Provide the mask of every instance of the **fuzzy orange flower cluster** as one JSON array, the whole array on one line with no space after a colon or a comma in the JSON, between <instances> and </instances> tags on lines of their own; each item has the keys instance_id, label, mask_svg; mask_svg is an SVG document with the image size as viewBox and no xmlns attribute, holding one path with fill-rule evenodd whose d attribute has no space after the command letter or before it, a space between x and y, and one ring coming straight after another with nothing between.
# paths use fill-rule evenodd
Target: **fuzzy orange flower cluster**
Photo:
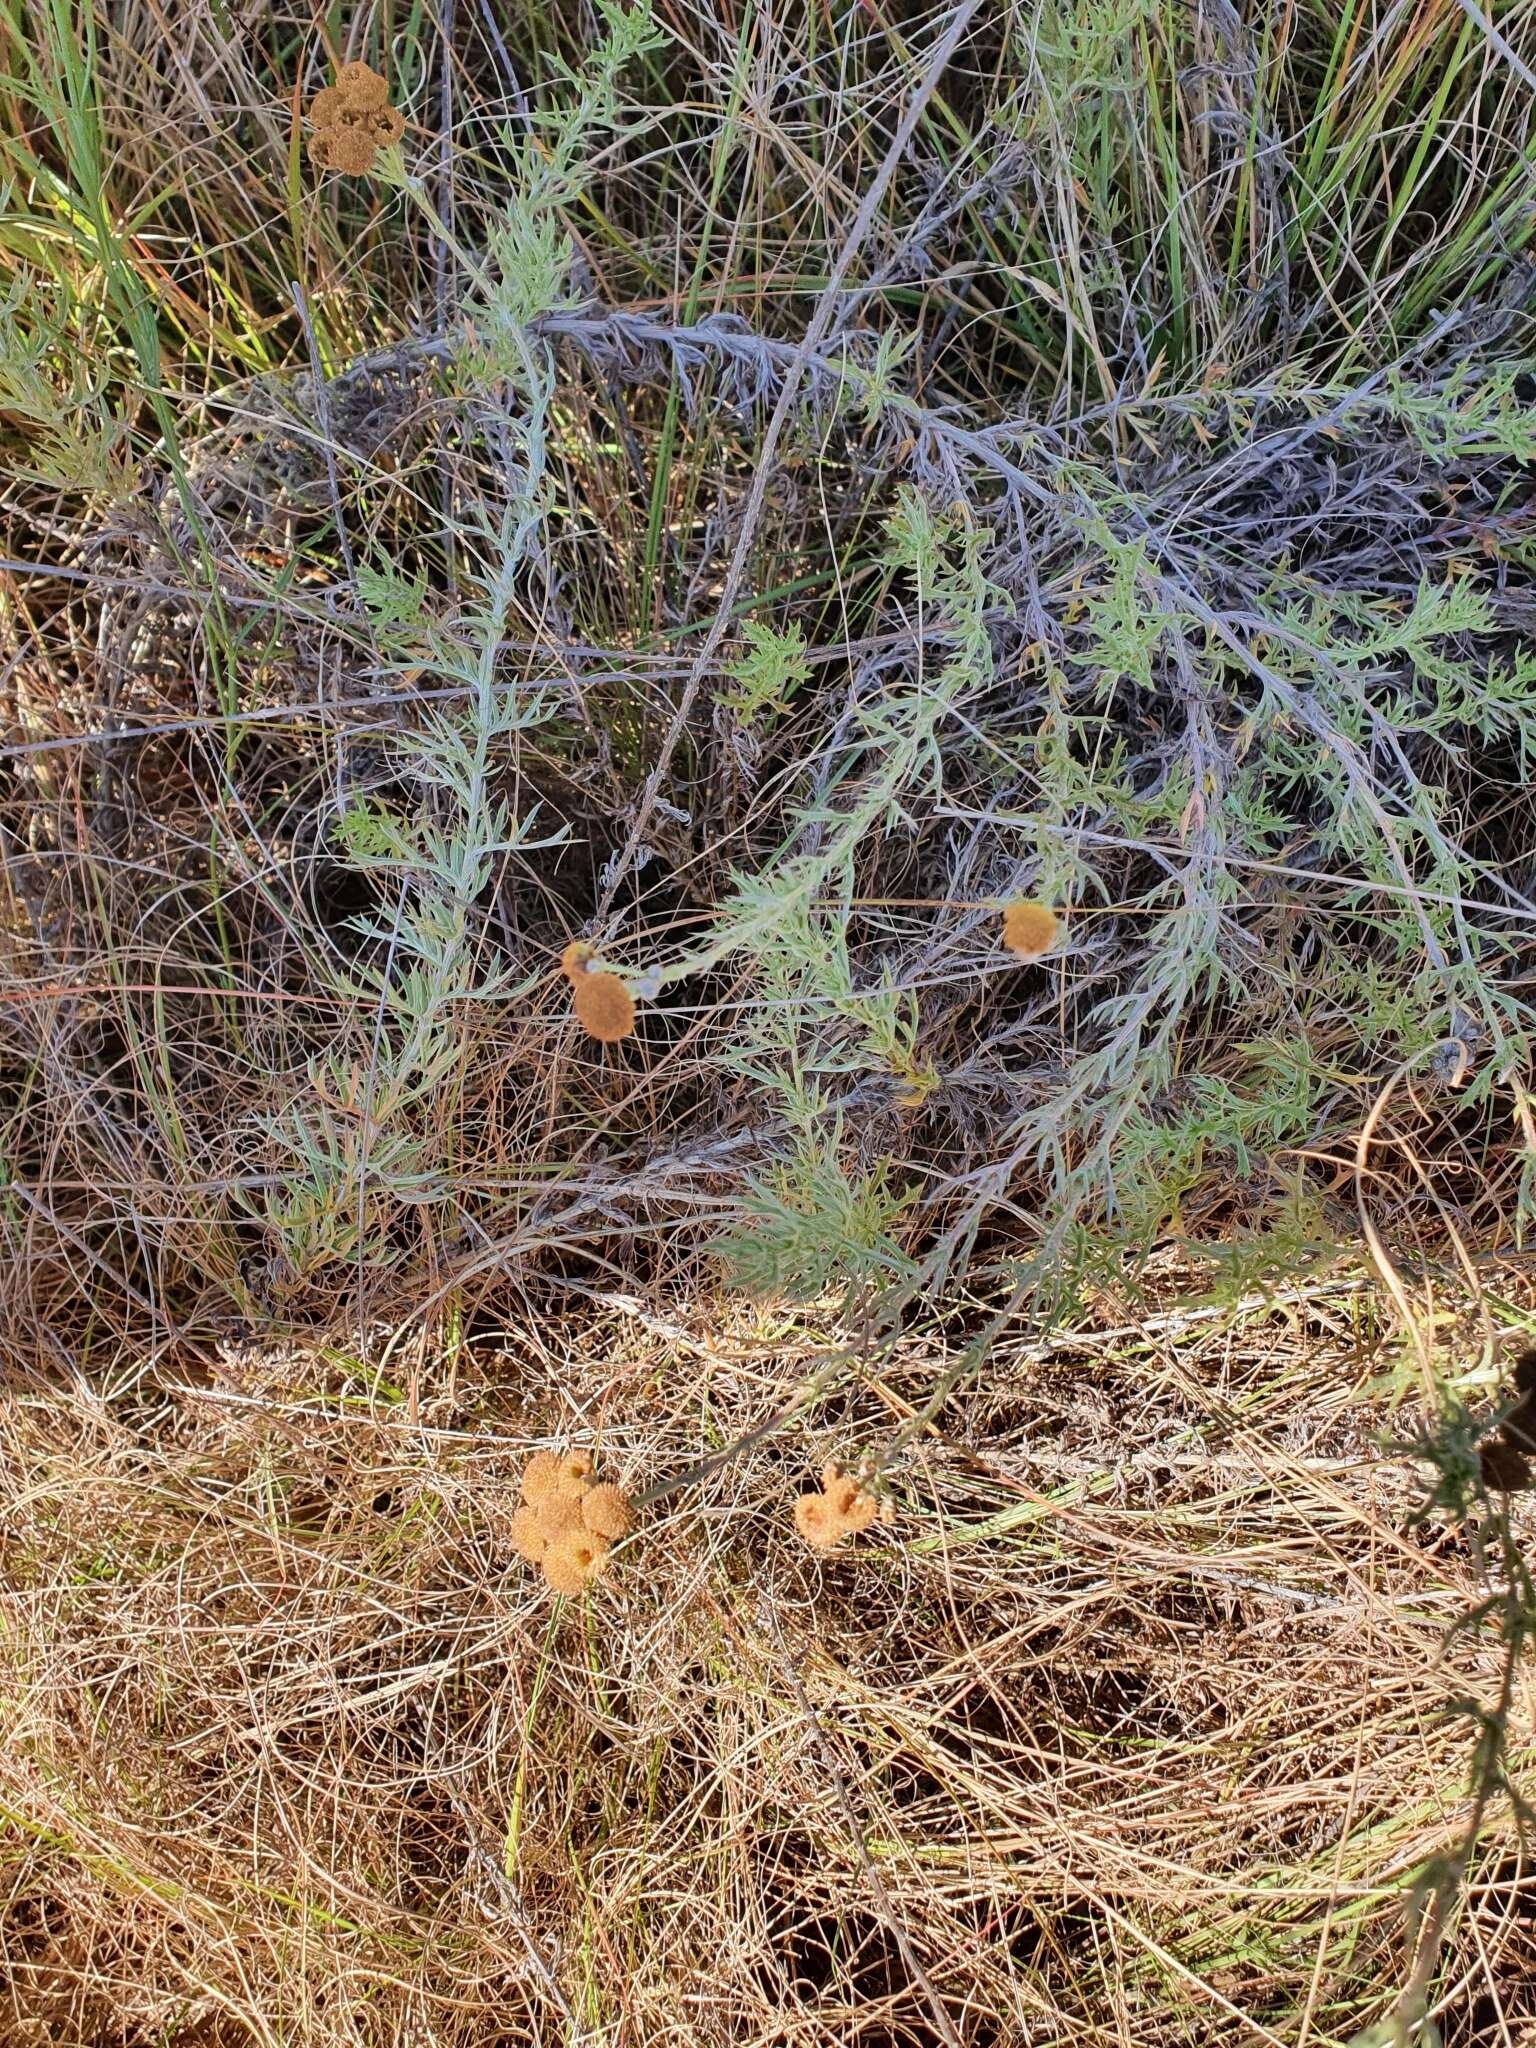
<instances>
[{"instance_id":1,"label":"fuzzy orange flower cluster","mask_svg":"<svg viewBox=\"0 0 1536 2048\"><path fill-rule=\"evenodd\" d=\"M310 103L309 116L314 130L309 141L309 154L316 166L360 176L372 169L378 150L399 141L406 127L403 115L389 103L389 88L385 80L364 62L351 62L339 68L334 85L321 89Z\"/></svg>"},{"instance_id":2,"label":"fuzzy orange flower cluster","mask_svg":"<svg viewBox=\"0 0 1536 2048\"><path fill-rule=\"evenodd\" d=\"M1003 907L1002 944L1022 960L1033 961L1049 951L1059 936L1060 922L1055 912L1041 902L1017 898Z\"/></svg>"},{"instance_id":3,"label":"fuzzy orange flower cluster","mask_svg":"<svg viewBox=\"0 0 1536 2048\"><path fill-rule=\"evenodd\" d=\"M629 1500L616 1485L591 1482L591 1457L580 1451L562 1456L543 1450L532 1456L520 1480L522 1505L514 1515L511 1530L512 1544L528 1562L540 1566L549 1588L560 1594L575 1595L603 1569L611 1543L628 1533L634 1522Z\"/></svg>"},{"instance_id":4,"label":"fuzzy orange flower cluster","mask_svg":"<svg viewBox=\"0 0 1536 2048\"><path fill-rule=\"evenodd\" d=\"M574 1013L588 1034L601 1043L614 1043L633 1033L635 1022L635 1003L629 989L616 973L591 967L595 949L581 941L573 941L562 950L560 968L572 985Z\"/></svg>"},{"instance_id":5,"label":"fuzzy orange flower cluster","mask_svg":"<svg viewBox=\"0 0 1536 2048\"><path fill-rule=\"evenodd\" d=\"M794 1506L794 1517L797 1530L807 1543L818 1550L831 1550L845 1535L869 1528L878 1516L878 1505L874 1498L861 1490L856 1480L846 1476L834 1461L823 1469L820 1491L799 1495Z\"/></svg>"}]
</instances>

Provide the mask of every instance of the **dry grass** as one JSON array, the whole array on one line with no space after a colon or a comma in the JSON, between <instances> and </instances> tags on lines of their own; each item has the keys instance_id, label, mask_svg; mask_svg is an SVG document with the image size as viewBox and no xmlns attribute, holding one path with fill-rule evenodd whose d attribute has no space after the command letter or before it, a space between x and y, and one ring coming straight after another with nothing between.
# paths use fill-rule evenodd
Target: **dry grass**
<instances>
[{"instance_id":1,"label":"dry grass","mask_svg":"<svg viewBox=\"0 0 1536 2048\"><path fill-rule=\"evenodd\" d=\"M933 1378L936 1337L913 1338L895 1367L778 1455L736 1460L645 1514L639 1534L587 1600L555 1606L508 1539L528 1447L591 1443L632 1491L759 1423L825 1339L745 1323L688 1341L617 1304L544 1326L541 1345L450 1358L408 1342L386 1387L338 1357L231 1355L215 1378L126 1413L80 1395L7 1404L3 1523L6 1745L1 1766L6 2038L65 2041L906 2043L1079 2042L1346 2041L1411 1969L1405 1881L1466 1827L1467 1736L1446 1705L1497 1691L1498 1645L1448 1631L1484 1590L1465 1540L1406 1526L1422 1477L1375 1447L1385 1369L1369 1288L1342 1275L1259 1310L1190 1310L1187 1277L1171 1271L1133 1320L1109 1297L1077 1336L999 1359L986 1394L957 1398L887 1482L897 1519L818 1563L786 1515L805 1460L883 1435ZM1536 2018L1529 1879L1513 1822L1493 1819L1438 1975L1435 2007L1447 2044L1520 2040ZM1520 1762L1536 1705L1523 1678L1516 1717Z\"/></svg>"}]
</instances>

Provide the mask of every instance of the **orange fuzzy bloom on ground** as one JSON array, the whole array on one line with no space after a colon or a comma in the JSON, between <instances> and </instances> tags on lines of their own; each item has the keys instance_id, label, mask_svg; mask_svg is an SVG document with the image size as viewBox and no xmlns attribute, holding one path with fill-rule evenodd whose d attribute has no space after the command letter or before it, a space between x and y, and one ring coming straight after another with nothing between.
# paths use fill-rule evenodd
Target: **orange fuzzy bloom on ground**
<instances>
[{"instance_id":1,"label":"orange fuzzy bloom on ground","mask_svg":"<svg viewBox=\"0 0 1536 2048\"><path fill-rule=\"evenodd\" d=\"M541 1563L548 1541L543 1522L537 1509L526 1504L517 1510L512 1518L510 1534L512 1545L519 1555L532 1564Z\"/></svg>"},{"instance_id":2,"label":"orange fuzzy bloom on ground","mask_svg":"<svg viewBox=\"0 0 1536 2048\"><path fill-rule=\"evenodd\" d=\"M819 1492L799 1496L794 1503L794 1517L797 1530L808 1544L817 1549L830 1549L839 1541L842 1532L831 1512L830 1505L825 1495Z\"/></svg>"},{"instance_id":3,"label":"orange fuzzy bloom on ground","mask_svg":"<svg viewBox=\"0 0 1536 2048\"><path fill-rule=\"evenodd\" d=\"M1003 911L1002 942L1006 948L1022 959L1030 960L1040 957L1056 943L1060 929L1060 922L1055 912L1043 903L1021 899L1007 904Z\"/></svg>"},{"instance_id":4,"label":"orange fuzzy bloom on ground","mask_svg":"<svg viewBox=\"0 0 1536 2048\"><path fill-rule=\"evenodd\" d=\"M311 159L317 166L351 175L364 175L372 168L377 149L372 138L363 130L339 125L317 132L310 138L309 151Z\"/></svg>"},{"instance_id":5,"label":"orange fuzzy bloom on ground","mask_svg":"<svg viewBox=\"0 0 1536 2048\"><path fill-rule=\"evenodd\" d=\"M605 1539L616 1540L628 1533L633 1523L633 1515L627 1498L617 1486L610 1484L597 1484L588 1489L581 1501L581 1518L590 1532Z\"/></svg>"},{"instance_id":6,"label":"orange fuzzy bloom on ground","mask_svg":"<svg viewBox=\"0 0 1536 2048\"><path fill-rule=\"evenodd\" d=\"M824 1484L824 1491L832 1513L843 1532L855 1532L871 1526L877 1514L877 1504L873 1497L862 1492L854 1479L839 1475Z\"/></svg>"},{"instance_id":7,"label":"orange fuzzy bloom on ground","mask_svg":"<svg viewBox=\"0 0 1536 2048\"><path fill-rule=\"evenodd\" d=\"M856 1533L871 1526L879 1512L876 1500L862 1491L857 1482L843 1474L837 1465L831 1463L823 1470L821 1491L799 1495L794 1505L794 1520L798 1532L814 1549L827 1550L834 1548L846 1534Z\"/></svg>"},{"instance_id":8,"label":"orange fuzzy bloom on ground","mask_svg":"<svg viewBox=\"0 0 1536 2048\"><path fill-rule=\"evenodd\" d=\"M554 1452L540 1450L532 1455L522 1474L520 1488L522 1499L532 1506L537 1506L557 1487L561 1472L561 1461Z\"/></svg>"},{"instance_id":9,"label":"orange fuzzy bloom on ground","mask_svg":"<svg viewBox=\"0 0 1536 2048\"><path fill-rule=\"evenodd\" d=\"M573 997L576 1016L590 1036L602 1043L615 1043L633 1033L635 1021L635 1003L629 991L618 975L605 971L597 972L587 971L573 981Z\"/></svg>"},{"instance_id":10,"label":"orange fuzzy bloom on ground","mask_svg":"<svg viewBox=\"0 0 1536 2048\"><path fill-rule=\"evenodd\" d=\"M548 1547L542 1561L543 1575L551 1590L566 1596L576 1595L601 1570L606 1558L608 1545L600 1538L579 1529L559 1535Z\"/></svg>"},{"instance_id":11,"label":"orange fuzzy bloom on ground","mask_svg":"<svg viewBox=\"0 0 1536 2048\"><path fill-rule=\"evenodd\" d=\"M580 1489L554 1491L542 1500L535 1511L547 1538L552 1541L556 1536L583 1526L583 1495Z\"/></svg>"}]
</instances>

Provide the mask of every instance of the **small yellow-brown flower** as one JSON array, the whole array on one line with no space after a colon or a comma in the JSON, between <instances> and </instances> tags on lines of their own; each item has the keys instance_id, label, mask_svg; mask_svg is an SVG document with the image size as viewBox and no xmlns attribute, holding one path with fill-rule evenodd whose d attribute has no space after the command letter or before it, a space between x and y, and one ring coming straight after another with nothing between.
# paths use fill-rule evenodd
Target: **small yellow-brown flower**
<instances>
[{"instance_id":1,"label":"small yellow-brown flower","mask_svg":"<svg viewBox=\"0 0 1536 2048\"><path fill-rule=\"evenodd\" d=\"M580 1492L559 1490L552 1493L541 1502L535 1512L547 1540L552 1541L556 1536L583 1526L583 1500Z\"/></svg>"},{"instance_id":2,"label":"small yellow-brown flower","mask_svg":"<svg viewBox=\"0 0 1536 2048\"><path fill-rule=\"evenodd\" d=\"M577 1451L558 1456L554 1452L542 1451L533 1454L522 1476L521 1495L524 1502L537 1509L552 1499L574 1494L578 1497L591 1469L591 1459L585 1452Z\"/></svg>"},{"instance_id":3,"label":"small yellow-brown flower","mask_svg":"<svg viewBox=\"0 0 1536 2048\"><path fill-rule=\"evenodd\" d=\"M635 1006L633 997L619 976L611 972L588 970L573 982L573 1006L578 1020L590 1036L602 1043L615 1043L632 1034L635 1024Z\"/></svg>"},{"instance_id":4,"label":"small yellow-brown flower","mask_svg":"<svg viewBox=\"0 0 1536 2048\"><path fill-rule=\"evenodd\" d=\"M510 1535L513 1546L526 1561L533 1564L541 1563L548 1540L542 1519L537 1509L525 1504L517 1509L512 1518Z\"/></svg>"},{"instance_id":5,"label":"small yellow-brown flower","mask_svg":"<svg viewBox=\"0 0 1536 2048\"><path fill-rule=\"evenodd\" d=\"M845 1535L869 1529L879 1514L878 1503L834 1463L823 1468L821 1491L799 1495L794 1505L794 1520L798 1532L812 1548L831 1551Z\"/></svg>"},{"instance_id":6,"label":"small yellow-brown flower","mask_svg":"<svg viewBox=\"0 0 1536 2048\"><path fill-rule=\"evenodd\" d=\"M385 80L365 63L355 62L340 66L334 85L317 91L308 108L312 131L309 143L310 157L319 167L361 176L373 168L378 150L399 141L404 132L404 116L389 103L389 89Z\"/></svg>"},{"instance_id":7,"label":"small yellow-brown flower","mask_svg":"<svg viewBox=\"0 0 1536 2048\"><path fill-rule=\"evenodd\" d=\"M361 112L376 112L387 106L389 93L386 81L363 61L353 61L341 66L337 73L335 89L346 103Z\"/></svg>"},{"instance_id":8,"label":"small yellow-brown flower","mask_svg":"<svg viewBox=\"0 0 1536 2048\"><path fill-rule=\"evenodd\" d=\"M818 1549L830 1549L840 1539L841 1531L832 1515L829 1502L820 1491L799 1496L794 1503L794 1518L797 1529L807 1543Z\"/></svg>"},{"instance_id":9,"label":"small yellow-brown flower","mask_svg":"<svg viewBox=\"0 0 1536 2048\"><path fill-rule=\"evenodd\" d=\"M574 940L563 949L560 958L561 971L571 983L574 1010L578 1020L590 1036L602 1043L615 1043L633 1033L636 1013L633 995L621 978L610 970L594 968L591 964L596 957L594 949L584 941Z\"/></svg>"},{"instance_id":10,"label":"small yellow-brown flower","mask_svg":"<svg viewBox=\"0 0 1536 2048\"><path fill-rule=\"evenodd\" d=\"M364 175L373 167L377 149L370 136L358 129L338 127L311 137L310 156L319 167L353 175Z\"/></svg>"},{"instance_id":11,"label":"small yellow-brown flower","mask_svg":"<svg viewBox=\"0 0 1536 2048\"><path fill-rule=\"evenodd\" d=\"M1047 953L1059 938L1060 922L1055 912L1039 901L1019 899L1005 905L1003 911L1002 940L1005 947L1021 959L1034 960Z\"/></svg>"},{"instance_id":12,"label":"small yellow-brown flower","mask_svg":"<svg viewBox=\"0 0 1536 2048\"><path fill-rule=\"evenodd\" d=\"M542 1561L544 1576L552 1591L567 1596L578 1594L603 1568L609 1545L601 1538L579 1527L563 1531L550 1542Z\"/></svg>"},{"instance_id":13,"label":"small yellow-brown flower","mask_svg":"<svg viewBox=\"0 0 1536 2048\"><path fill-rule=\"evenodd\" d=\"M589 1531L606 1540L618 1540L628 1533L633 1525L633 1512L627 1498L617 1486L610 1484L599 1484L589 1487L580 1504L581 1519Z\"/></svg>"}]
</instances>

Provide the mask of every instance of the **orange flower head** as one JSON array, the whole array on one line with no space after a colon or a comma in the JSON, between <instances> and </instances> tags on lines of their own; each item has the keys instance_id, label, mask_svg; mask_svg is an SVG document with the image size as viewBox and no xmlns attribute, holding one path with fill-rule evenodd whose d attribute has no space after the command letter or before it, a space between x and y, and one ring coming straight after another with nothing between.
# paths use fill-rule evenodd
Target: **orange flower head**
<instances>
[{"instance_id":1,"label":"orange flower head","mask_svg":"<svg viewBox=\"0 0 1536 2048\"><path fill-rule=\"evenodd\" d=\"M560 1455L544 1450L531 1455L521 1477L522 1504L512 1516L511 1539L514 1549L529 1562L540 1566L551 1589L562 1594L576 1594L603 1567L611 1541L629 1532L634 1514L626 1497L616 1485L591 1481L592 1459L588 1452L576 1450Z\"/></svg>"},{"instance_id":2,"label":"orange flower head","mask_svg":"<svg viewBox=\"0 0 1536 2048\"><path fill-rule=\"evenodd\" d=\"M844 1536L871 1527L879 1512L878 1502L861 1489L855 1480L844 1475L836 1464L830 1464L823 1469L821 1491L799 1495L794 1505L795 1525L802 1538L816 1550L832 1550Z\"/></svg>"},{"instance_id":3,"label":"orange flower head","mask_svg":"<svg viewBox=\"0 0 1536 2048\"><path fill-rule=\"evenodd\" d=\"M546 1581L553 1591L569 1596L579 1593L602 1569L608 1546L600 1537L579 1529L564 1533L552 1542L545 1554L542 1567Z\"/></svg>"},{"instance_id":4,"label":"orange flower head","mask_svg":"<svg viewBox=\"0 0 1536 2048\"><path fill-rule=\"evenodd\" d=\"M310 156L317 165L349 175L364 175L372 168L376 152L372 138L364 131L338 125L313 136L310 142Z\"/></svg>"},{"instance_id":5,"label":"orange flower head","mask_svg":"<svg viewBox=\"0 0 1536 2048\"><path fill-rule=\"evenodd\" d=\"M563 1557L547 1552L542 1561L542 1571L547 1586L554 1592L569 1597L580 1593L585 1583L585 1575L578 1566Z\"/></svg>"},{"instance_id":6,"label":"orange flower head","mask_svg":"<svg viewBox=\"0 0 1536 2048\"><path fill-rule=\"evenodd\" d=\"M635 1004L630 992L619 976L607 971L588 971L573 982L575 1015L590 1036L602 1043L615 1043L630 1035L635 1026Z\"/></svg>"},{"instance_id":7,"label":"orange flower head","mask_svg":"<svg viewBox=\"0 0 1536 2048\"><path fill-rule=\"evenodd\" d=\"M518 1554L531 1564L540 1564L548 1543L537 1511L526 1504L516 1510L511 1521L511 1541Z\"/></svg>"},{"instance_id":8,"label":"orange flower head","mask_svg":"<svg viewBox=\"0 0 1536 2048\"><path fill-rule=\"evenodd\" d=\"M384 106L372 114L370 122L370 131L377 147L384 148L400 141L405 131L405 119L400 110L391 106Z\"/></svg>"},{"instance_id":9,"label":"orange flower head","mask_svg":"<svg viewBox=\"0 0 1536 2048\"><path fill-rule=\"evenodd\" d=\"M573 940L565 946L560 956L560 968L562 973L574 983L589 970L589 964L595 956L595 950L587 941Z\"/></svg>"},{"instance_id":10,"label":"orange flower head","mask_svg":"<svg viewBox=\"0 0 1536 2048\"><path fill-rule=\"evenodd\" d=\"M520 1491L523 1501L535 1508L559 1486L563 1470L561 1459L553 1452L542 1450L532 1454L522 1475Z\"/></svg>"},{"instance_id":11,"label":"orange flower head","mask_svg":"<svg viewBox=\"0 0 1536 2048\"><path fill-rule=\"evenodd\" d=\"M552 1542L570 1530L582 1528L583 1500L580 1490L554 1490L542 1500L534 1511L546 1540Z\"/></svg>"},{"instance_id":12,"label":"orange flower head","mask_svg":"<svg viewBox=\"0 0 1536 2048\"><path fill-rule=\"evenodd\" d=\"M794 1517L797 1530L807 1543L817 1549L831 1549L836 1545L842 1532L833 1515L825 1495L817 1492L798 1496L794 1505Z\"/></svg>"},{"instance_id":13,"label":"orange flower head","mask_svg":"<svg viewBox=\"0 0 1536 2048\"><path fill-rule=\"evenodd\" d=\"M1039 901L1020 899L1007 904L1003 911L1002 941L1005 947L1021 959L1034 960L1047 953L1059 938L1060 922L1055 912Z\"/></svg>"},{"instance_id":14,"label":"orange flower head","mask_svg":"<svg viewBox=\"0 0 1536 2048\"><path fill-rule=\"evenodd\" d=\"M589 1488L581 1500L581 1517L588 1531L608 1541L618 1540L628 1533L633 1524L633 1514L626 1496L616 1485L598 1484Z\"/></svg>"},{"instance_id":15,"label":"orange flower head","mask_svg":"<svg viewBox=\"0 0 1536 2048\"><path fill-rule=\"evenodd\" d=\"M880 1511L879 1503L869 1494L857 1491L849 1503L843 1517L842 1527L845 1533L857 1533L872 1526Z\"/></svg>"},{"instance_id":16,"label":"orange flower head","mask_svg":"<svg viewBox=\"0 0 1536 2048\"><path fill-rule=\"evenodd\" d=\"M385 79L364 62L354 61L341 66L337 72L336 89L347 105L363 112L372 112L383 108L388 103L389 89Z\"/></svg>"},{"instance_id":17,"label":"orange flower head","mask_svg":"<svg viewBox=\"0 0 1536 2048\"><path fill-rule=\"evenodd\" d=\"M841 1521L849 1512L859 1492L856 1481L834 1470L830 1478L823 1478L823 1491L836 1518Z\"/></svg>"}]
</instances>

